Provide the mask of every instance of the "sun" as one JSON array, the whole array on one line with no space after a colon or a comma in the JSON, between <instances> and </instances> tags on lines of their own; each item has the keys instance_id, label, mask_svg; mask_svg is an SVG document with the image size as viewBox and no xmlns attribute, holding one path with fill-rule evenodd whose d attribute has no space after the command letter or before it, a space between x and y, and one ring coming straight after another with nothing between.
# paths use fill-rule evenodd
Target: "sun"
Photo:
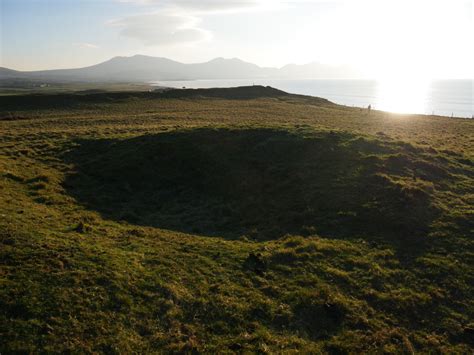
<instances>
[{"instance_id":1,"label":"sun","mask_svg":"<svg viewBox=\"0 0 474 355\"><path fill-rule=\"evenodd\" d=\"M430 84L429 80L423 79L399 79L394 78L377 81L377 83L375 108L386 111L400 113L426 112Z\"/></svg>"}]
</instances>

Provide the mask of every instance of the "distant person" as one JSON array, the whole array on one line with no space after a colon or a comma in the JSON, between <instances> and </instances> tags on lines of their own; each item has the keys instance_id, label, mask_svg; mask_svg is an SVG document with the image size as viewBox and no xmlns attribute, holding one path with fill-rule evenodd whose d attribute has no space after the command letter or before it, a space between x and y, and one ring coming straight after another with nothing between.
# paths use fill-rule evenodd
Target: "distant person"
<instances>
[{"instance_id":1,"label":"distant person","mask_svg":"<svg viewBox=\"0 0 474 355\"><path fill-rule=\"evenodd\" d=\"M370 116L371 110L371 104L369 104L367 108L368 109L368 113Z\"/></svg>"}]
</instances>

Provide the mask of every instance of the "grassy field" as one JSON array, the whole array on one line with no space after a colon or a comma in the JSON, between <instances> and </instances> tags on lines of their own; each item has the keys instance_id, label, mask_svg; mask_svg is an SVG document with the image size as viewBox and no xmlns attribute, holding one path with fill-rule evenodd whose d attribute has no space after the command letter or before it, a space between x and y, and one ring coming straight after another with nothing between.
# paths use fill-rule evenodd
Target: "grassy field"
<instances>
[{"instance_id":1,"label":"grassy field","mask_svg":"<svg viewBox=\"0 0 474 355\"><path fill-rule=\"evenodd\" d=\"M0 79L0 96L12 95L35 94L48 94L71 93L85 93L115 92L126 91L132 92L149 91L157 88L146 84L140 83L89 83L68 83L52 82L46 83L40 80L16 79Z\"/></svg>"},{"instance_id":2,"label":"grassy field","mask_svg":"<svg viewBox=\"0 0 474 355\"><path fill-rule=\"evenodd\" d=\"M322 99L285 94L269 88L252 87L227 90L182 90L163 93L122 93L3 96L0 100L0 348L1 354L63 352L84 353L215 352L305 353L473 353L474 340L474 120L416 115L398 115L339 106Z\"/></svg>"}]
</instances>

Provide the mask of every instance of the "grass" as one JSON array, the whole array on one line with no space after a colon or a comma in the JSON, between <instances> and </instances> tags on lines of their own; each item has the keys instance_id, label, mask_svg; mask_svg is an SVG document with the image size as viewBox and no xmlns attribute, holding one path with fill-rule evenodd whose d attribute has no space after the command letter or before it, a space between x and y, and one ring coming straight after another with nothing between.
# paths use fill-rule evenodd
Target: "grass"
<instances>
[{"instance_id":1,"label":"grass","mask_svg":"<svg viewBox=\"0 0 474 355\"><path fill-rule=\"evenodd\" d=\"M372 112L334 105L321 99L287 95L257 87L254 91L182 91L169 94L143 93L73 95L66 101L63 96L2 98L0 128L0 353L49 352L126 353L135 352L306 352L323 353L393 352L472 353L474 326L474 224L474 124L472 120Z\"/></svg>"},{"instance_id":2,"label":"grass","mask_svg":"<svg viewBox=\"0 0 474 355\"><path fill-rule=\"evenodd\" d=\"M62 83L58 82L52 83L46 83L40 80L20 79L0 79L0 96L24 95L28 95L33 93L38 94L48 94L73 93L82 94L108 92L133 91L133 92L148 91L155 89L149 85L140 83L94 83Z\"/></svg>"}]
</instances>

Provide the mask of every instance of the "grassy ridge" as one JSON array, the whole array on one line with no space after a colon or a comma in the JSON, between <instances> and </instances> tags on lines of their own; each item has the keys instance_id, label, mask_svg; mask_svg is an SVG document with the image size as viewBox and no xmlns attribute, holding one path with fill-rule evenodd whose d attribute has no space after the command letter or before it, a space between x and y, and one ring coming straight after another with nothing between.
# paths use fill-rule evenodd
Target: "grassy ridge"
<instances>
[{"instance_id":1,"label":"grassy ridge","mask_svg":"<svg viewBox=\"0 0 474 355\"><path fill-rule=\"evenodd\" d=\"M222 91L218 97L142 97L134 95L97 102L80 98L71 106L42 106L34 103L3 109L0 124L0 207L0 352L66 351L97 352L219 351L388 352L430 351L468 353L472 350L474 306L474 260L473 221L474 174L473 151L474 124L469 120L422 116L401 116L336 106L316 99L281 94L229 100Z\"/></svg>"},{"instance_id":2,"label":"grassy ridge","mask_svg":"<svg viewBox=\"0 0 474 355\"><path fill-rule=\"evenodd\" d=\"M33 94L52 94L69 93L86 94L106 92L135 91L135 92L148 91L155 88L143 83L90 83L82 83L78 82L74 83L51 83L45 84L45 82L41 80L17 79L0 79L0 96L26 95Z\"/></svg>"}]
</instances>

